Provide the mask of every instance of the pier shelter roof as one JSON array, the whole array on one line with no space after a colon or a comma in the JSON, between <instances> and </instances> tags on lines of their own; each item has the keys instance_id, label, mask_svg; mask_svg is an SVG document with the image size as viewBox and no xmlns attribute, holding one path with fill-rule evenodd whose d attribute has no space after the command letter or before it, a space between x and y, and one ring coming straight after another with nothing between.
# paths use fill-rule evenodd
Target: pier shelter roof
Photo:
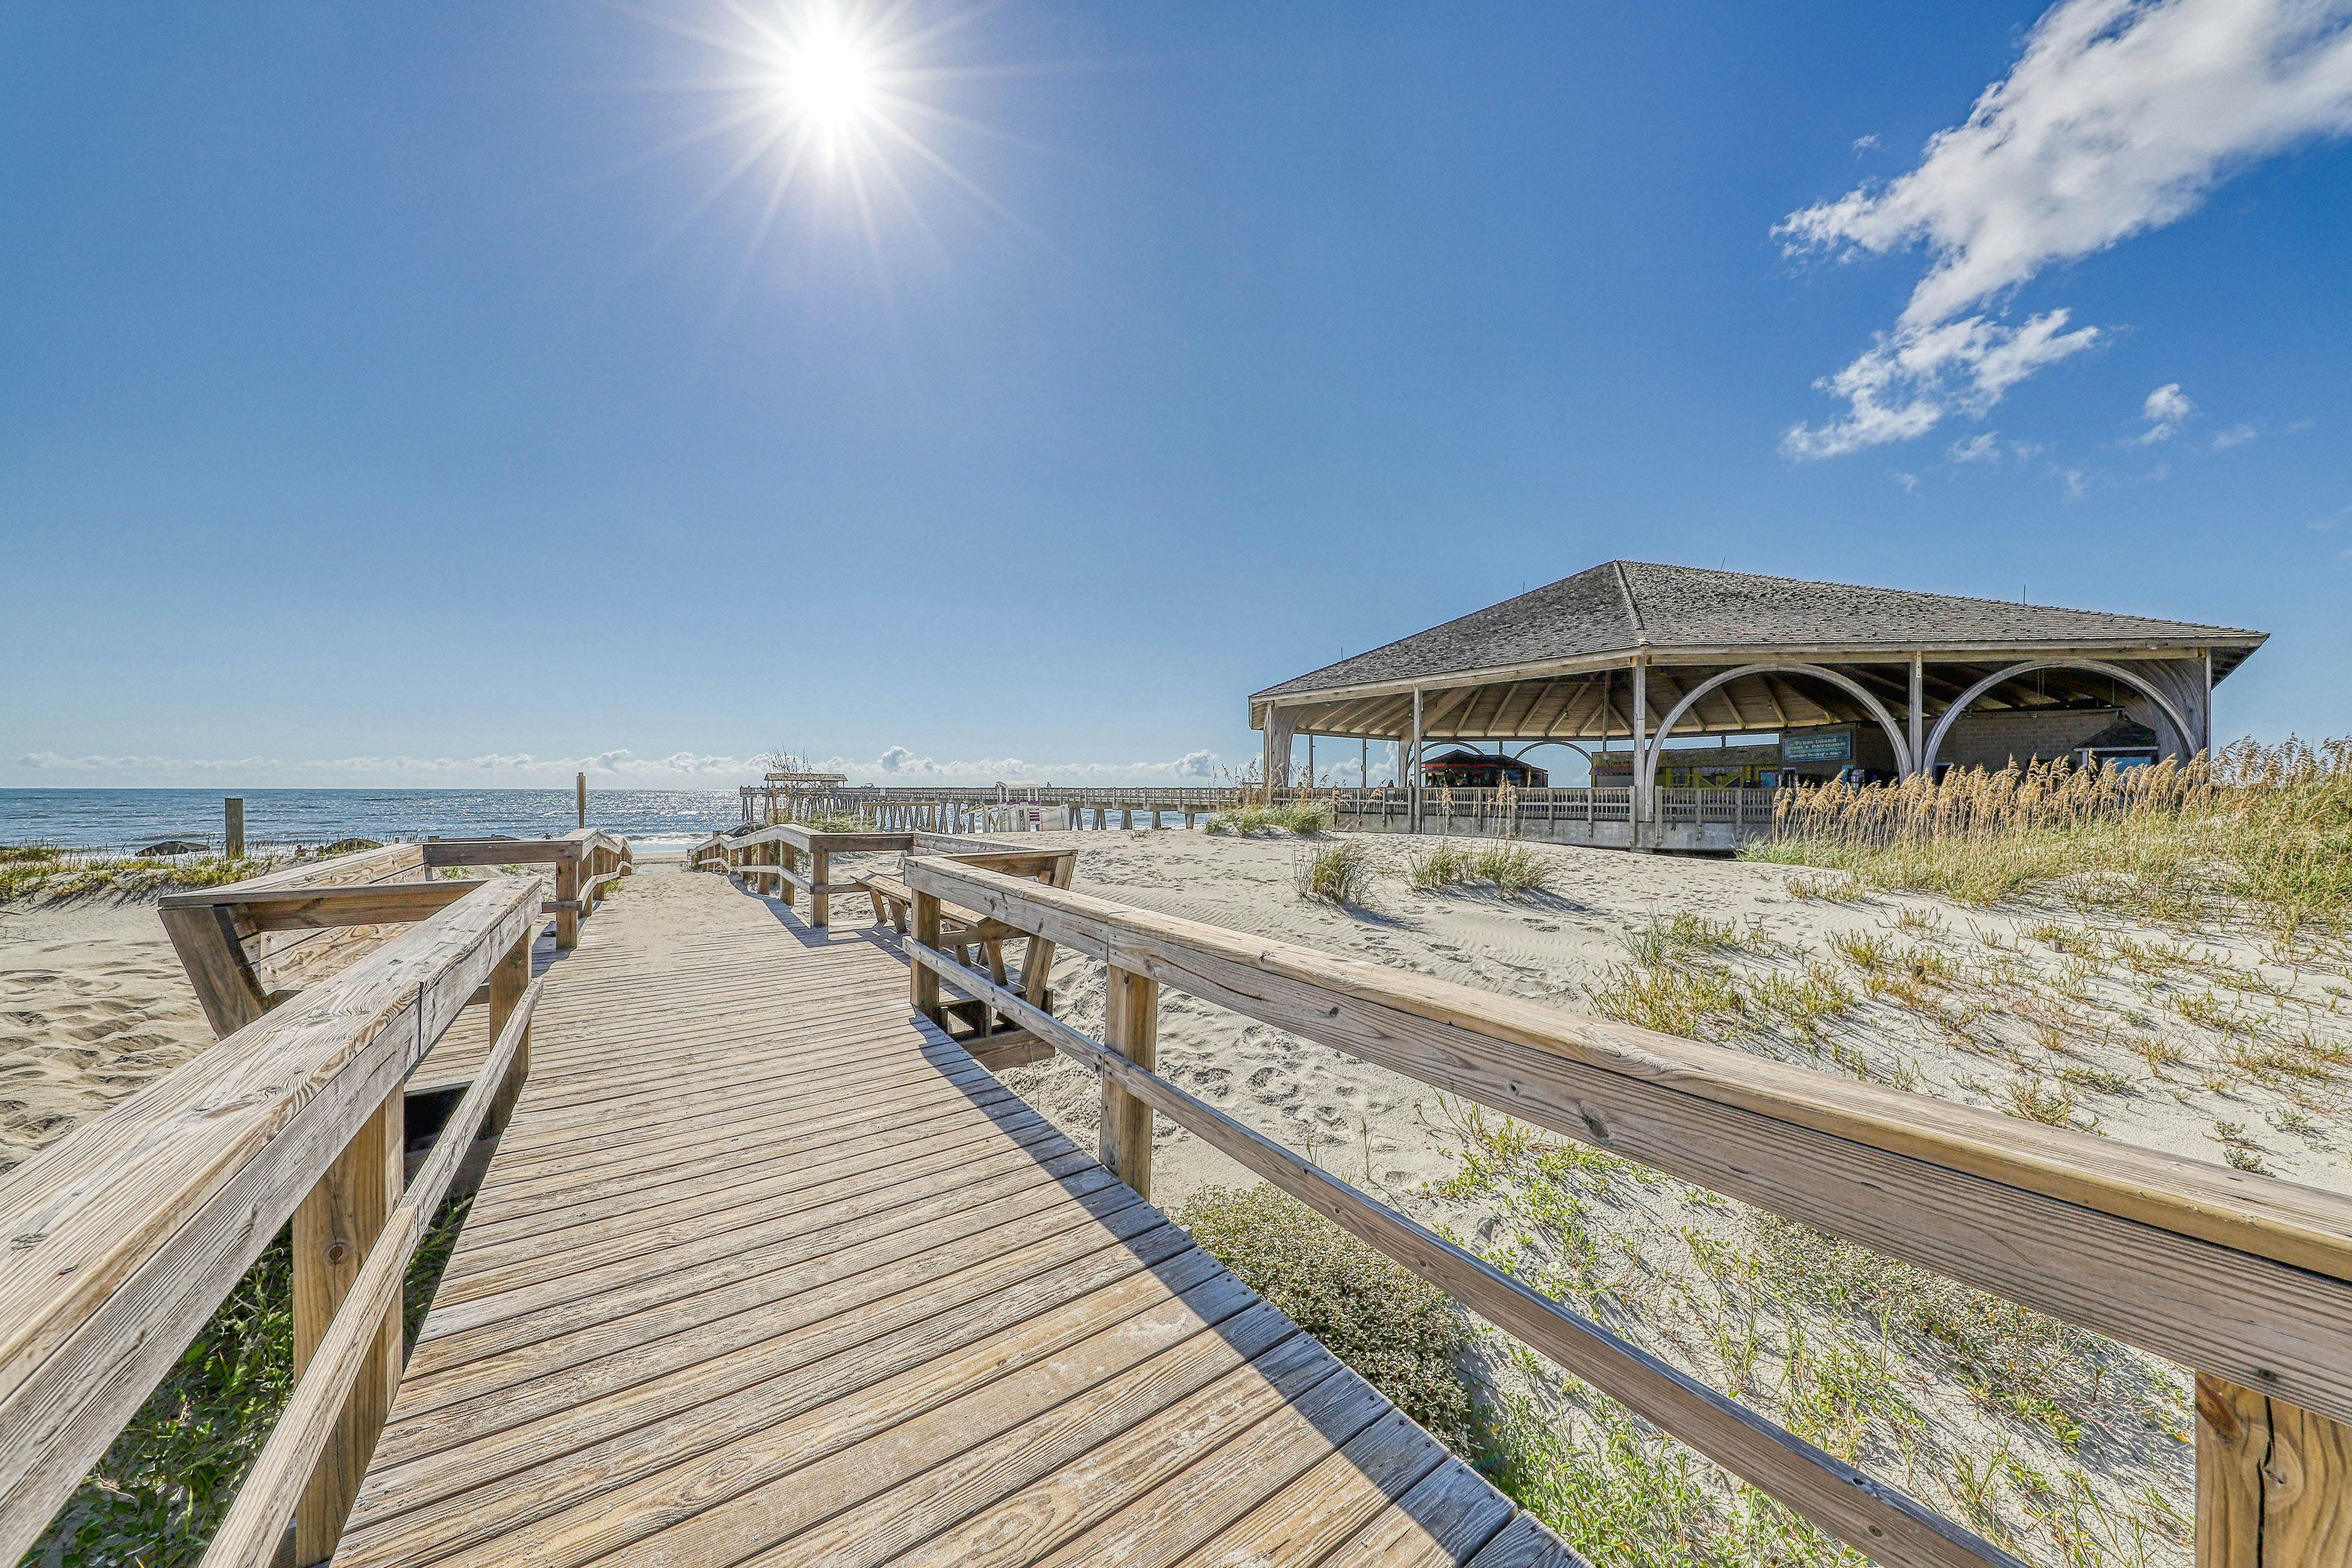
<instances>
[{"instance_id":1,"label":"pier shelter roof","mask_svg":"<svg viewBox=\"0 0 2352 1568\"><path fill-rule=\"evenodd\" d=\"M1630 561L1613 561L1258 691L1249 699L1251 726L1279 732L1394 740L1412 736L1417 693L1423 740L1588 742L1655 733L1669 720L1675 734L1757 733L1858 721L1889 725L1916 708L1922 721L1962 710L2170 706L2186 752L2207 743L2209 683L2224 678L2267 638L2262 631L2129 615Z\"/></svg>"}]
</instances>

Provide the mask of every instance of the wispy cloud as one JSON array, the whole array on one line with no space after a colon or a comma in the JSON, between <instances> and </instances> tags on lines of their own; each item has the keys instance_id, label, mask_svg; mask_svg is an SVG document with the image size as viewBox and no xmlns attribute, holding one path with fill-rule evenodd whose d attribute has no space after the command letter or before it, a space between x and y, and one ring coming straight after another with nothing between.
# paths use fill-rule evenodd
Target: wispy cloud
<instances>
[{"instance_id":1,"label":"wispy cloud","mask_svg":"<svg viewBox=\"0 0 2352 1568\"><path fill-rule=\"evenodd\" d=\"M1951 444L1947 452L1948 460L1955 464L1986 463L1998 464L2002 458L1997 432L1987 431Z\"/></svg>"},{"instance_id":2,"label":"wispy cloud","mask_svg":"<svg viewBox=\"0 0 2352 1568\"><path fill-rule=\"evenodd\" d=\"M2210 448L2218 452L2248 443L2257 438L2259 432L2251 424L2240 423L2215 434L2210 442Z\"/></svg>"},{"instance_id":3,"label":"wispy cloud","mask_svg":"<svg viewBox=\"0 0 2352 1568\"><path fill-rule=\"evenodd\" d=\"M1819 425L1797 424L1785 434L1784 449L1799 458L1824 458L1923 434L1954 413L1979 416L2028 375L2095 344L2099 327L2067 328L2068 311L2050 310L2011 325L2000 303L2049 266L2095 253L2192 212L2214 185L2243 165L2301 142L2352 130L2352 0L2062 0L2036 22L2011 74L1984 89L1966 121L1930 137L1918 166L1891 182L1867 182L1843 196L1792 214L1774 230L1790 253L1873 257L1924 246L1929 261L1895 324L1843 370L1815 384L1847 405L1846 412Z\"/></svg>"},{"instance_id":4,"label":"wispy cloud","mask_svg":"<svg viewBox=\"0 0 2352 1568\"><path fill-rule=\"evenodd\" d=\"M2132 444L2143 446L2152 445L2169 440L2194 412L2196 405L2182 394L2179 384L2172 383L2158 387L2149 393L2144 401L2141 416L2147 423L2147 428L2132 439Z\"/></svg>"},{"instance_id":5,"label":"wispy cloud","mask_svg":"<svg viewBox=\"0 0 2352 1568\"><path fill-rule=\"evenodd\" d=\"M50 781L135 784L233 783L249 787L359 784L415 787L530 787L565 784L579 772L611 787L723 788L757 781L767 766L763 758L681 752L644 757L625 747L577 757L490 752L468 757L352 756L293 760L259 755L222 758L32 752L17 759L24 774ZM894 744L872 758L833 757L812 765L866 783L961 785L1037 783L1096 784L1212 781L1223 767L1216 753L1202 749L1168 762L1033 763L1014 757L941 761Z\"/></svg>"}]
</instances>

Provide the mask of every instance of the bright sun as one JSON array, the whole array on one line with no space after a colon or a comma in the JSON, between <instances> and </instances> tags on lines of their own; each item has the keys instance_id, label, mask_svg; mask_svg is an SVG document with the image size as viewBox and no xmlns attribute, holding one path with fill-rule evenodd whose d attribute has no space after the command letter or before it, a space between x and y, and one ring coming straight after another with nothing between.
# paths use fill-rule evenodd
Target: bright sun
<instances>
[{"instance_id":1,"label":"bright sun","mask_svg":"<svg viewBox=\"0 0 2352 1568\"><path fill-rule=\"evenodd\" d=\"M875 65L866 48L830 19L813 26L805 36L796 41L782 82L785 112L828 134L839 135L868 113L875 103Z\"/></svg>"}]
</instances>

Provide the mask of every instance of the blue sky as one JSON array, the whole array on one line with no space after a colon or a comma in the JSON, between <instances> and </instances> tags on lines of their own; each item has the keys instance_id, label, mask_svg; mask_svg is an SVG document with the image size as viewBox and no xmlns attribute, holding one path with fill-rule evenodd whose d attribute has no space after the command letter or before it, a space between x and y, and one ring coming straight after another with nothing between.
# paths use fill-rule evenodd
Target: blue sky
<instances>
[{"instance_id":1,"label":"blue sky","mask_svg":"<svg viewBox=\"0 0 2352 1568\"><path fill-rule=\"evenodd\" d=\"M2352 5L2193 0L1948 5L911 5L878 37L869 69L906 141L867 118L822 134L765 219L804 85L783 57L805 14L762 0L525 0L383 6L224 3L205 6L16 6L0 15L0 548L11 590L1 621L0 784L537 784L593 759L600 783L727 784L780 743L912 777L1171 778L1249 759L1248 691L1616 555L2254 625L2274 638L2219 695L2225 732L2352 732Z\"/></svg>"}]
</instances>

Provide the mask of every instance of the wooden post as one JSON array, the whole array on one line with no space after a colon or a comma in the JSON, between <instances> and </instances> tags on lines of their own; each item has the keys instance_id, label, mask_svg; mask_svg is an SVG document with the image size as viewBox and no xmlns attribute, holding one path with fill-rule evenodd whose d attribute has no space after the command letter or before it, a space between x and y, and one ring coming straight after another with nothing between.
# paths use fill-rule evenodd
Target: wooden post
<instances>
[{"instance_id":1,"label":"wooden post","mask_svg":"<svg viewBox=\"0 0 2352 1568\"><path fill-rule=\"evenodd\" d=\"M941 905L937 896L916 889L912 895L912 941L937 951L941 942ZM940 975L921 963L909 963L911 1007L936 1023L942 1020Z\"/></svg>"},{"instance_id":2,"label":"wooden post","mask_svg":"<svg viewBox=\"0 0 2352 1568\"><path fill-rule=\"evenodd\" d=\"M829 851L815 848L810 855L812 890L811 897L811 925L816 928L826 928L829 919L829 894L824 890L829 876Z\"/></svg>"},{"instance_id":3,"label":"wooden post","mask_svg":"<svg viewBox=\"0 0 2352 1568\"><path fill-rule=\"evenodd\" d=\"M404 1187L404 1095L396 1087L297 1207L292 1226L294 1365L298 1376L310 1363ZM320 1563L331 1557L394 1399L402 1366L402 1310L394 1300L296 1509L296 1563Z\"/></svg>"},{"instance_id":4,"label":"wooden post","mask_svg":"<svg viewBox=\"0 0 2352 1568\"><path fill-rule=\"evenodd\" d=\"M1405 798L1410 819L1409 831L1417 834L1421 832L1420 795L1421 791L1420 758L1423 713L1423 693L1417 686L1412 692L1412 716L1409 754L1410 765Z\"/></svg>"},{"instance_id":5,"label":"wooden post","mask_svg":"<svg viewBox=\"0 0 2352 1568\"><path fill-rule=\"evenodd\" d=\"M559 907L556 913L556 944L559 949L568 951L577 948L580 927L580 903L583 884L581 857L575 847L555 862L555 897Z\"/></svg>"},{"instance_id":6,"label":"wooden post","mask_svg":"<svg viewBox=\"0 0 2352 1568\"><path fill-rule=\"evenodd\" d=\"M1152 1116L1151 1107L1104 1079L1098 1152L1101 1162L1141 1197L1150 1197ZM1156 1071L1157 979L1114 965L1107 971L1105 1044L1139 1066Z\"/></svg>"},{"instance_id":7,"label":"wooden post","mask_svg":"<svg viewBox=\"0 0 2352 1568\"><path fill-rule=\"evenodd\" d=\"M493 970L489 980L488 1008L489 1039L495 1045L530 980L530 933L525 932ZM483 1121L482 1136L492 1136L503 1131L529 1072L530 1040L527 1029L518 1047L507 1076Z\"/></svg>"},{"instance_id":8,"label":"wooden post","mask_svg":"<svg viewBox=\"0 0 2352 1568\"><path fill-rule=\"evenodd\" d=\"M242 797L224 797L225 837L224 855L230 858L242 858L246 853L246 843L244 801Z\"/></svg>"},{"instance_id":9,"label":"wooden post","mask_svg":"<svg viewBox=\"0 0 2352 1568\"><path fill-rule=\"evenodd\" d=\"M577 818L577 826L583 828L587 826L587 792L584 771L576 774L575 783Z\"/></svg>"},{"instance_id":10,"label":"wooden post","mask_svg":"<svg viewBox=\"0 0 2352 1568\"><path fill-rule=\"evenodd\" d=\"M1633 728L1633 768L1631 805L1633 847L1646 847L1652 840L1645 831L1649 825L1651 791L1648 782L1646 688L1646 666L1637 660L1633 666L1632 724Z\"/></svg>"},{"instance_id":11,"label":"wooden post","mask_svg":"<svg viewBox=\"0 0 2352 1568\"><path fill-rule=\"evenodd\" d=\"M2352 1427L2221 1379L2200 1373L2196 1379L2197 1458L2196 1568L2344 1568L2352 1563Z\"/></svg>"},{"instance_id":12,"label":"wooden post","mask_svg":"<svg viewBox=\"0 0 2352 1568\"><path fill-rule=\"evenodd\" d=\"M1906 738L1909 753L1909 772L1920 771L1924 759L1924 658L1915 653L1909 670L1907 729Z\"/></svg>"}]
</instances>

